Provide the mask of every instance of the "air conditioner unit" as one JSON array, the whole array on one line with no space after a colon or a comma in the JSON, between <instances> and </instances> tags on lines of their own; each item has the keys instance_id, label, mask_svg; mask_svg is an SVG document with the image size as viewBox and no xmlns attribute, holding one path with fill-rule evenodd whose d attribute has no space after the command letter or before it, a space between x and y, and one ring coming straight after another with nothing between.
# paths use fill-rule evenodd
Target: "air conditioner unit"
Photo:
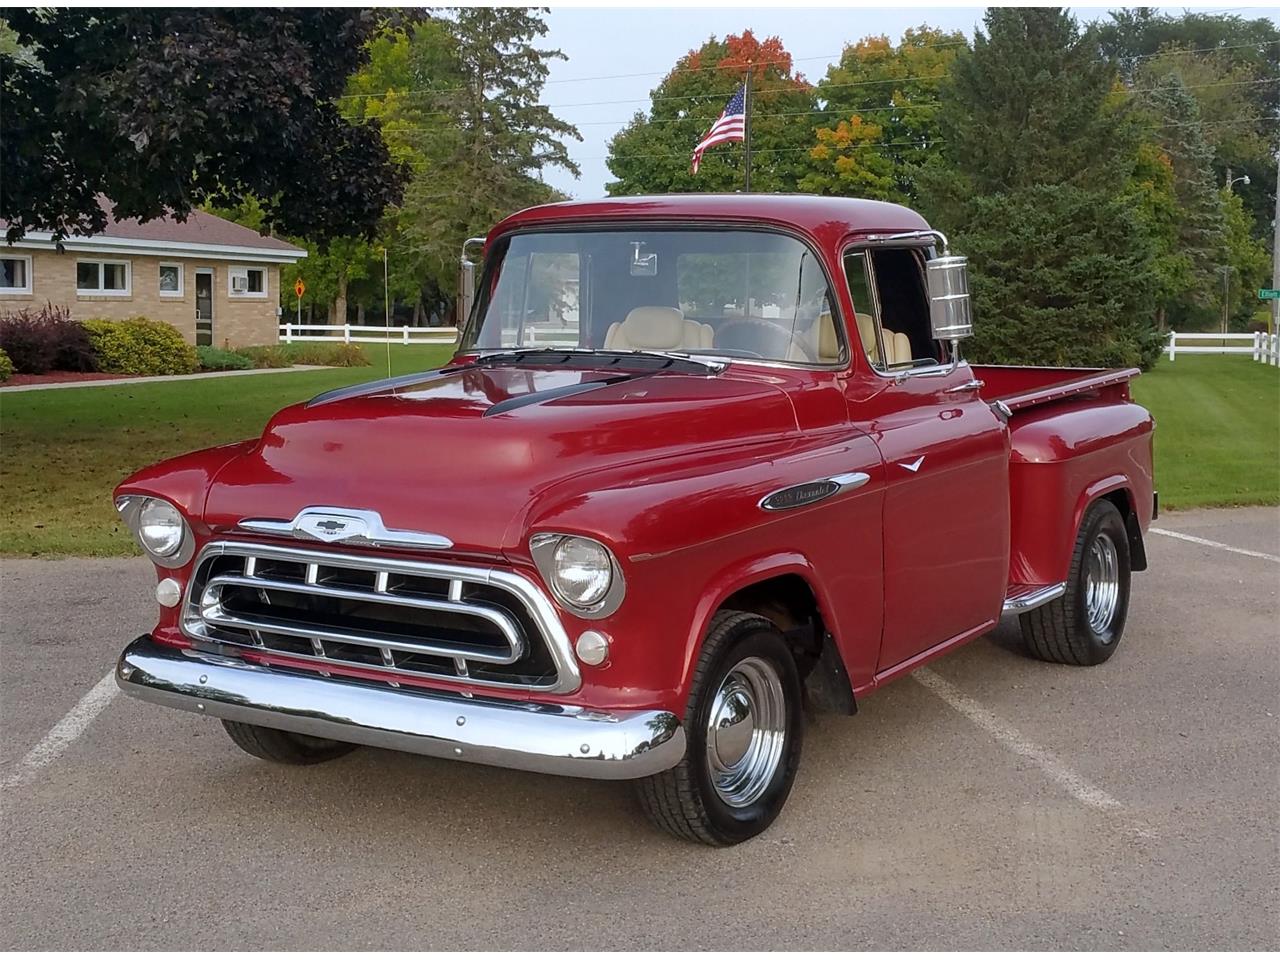
<instances>
[{"instance_id":1,"label":"air conditioner unit","mask_svg":"<svg viewBox=\"0 0 1280 960\"><path fill-rule=\"evenodd\" d=\"M242 275L240 276L232 276L231 281L232 291L238 293L244 293L248 291L248 280L247 276Z\"/></svg>"}]
</instances>

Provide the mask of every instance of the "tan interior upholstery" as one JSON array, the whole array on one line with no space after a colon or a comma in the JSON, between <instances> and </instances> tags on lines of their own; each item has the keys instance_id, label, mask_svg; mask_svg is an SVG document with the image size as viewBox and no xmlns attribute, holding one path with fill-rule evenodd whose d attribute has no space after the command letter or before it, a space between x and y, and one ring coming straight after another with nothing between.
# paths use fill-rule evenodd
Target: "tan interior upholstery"
<instances>
[{"instance_id":1,"label":"tan interior upholstery","mask_svg":"<svg viewBox=\"0 0 1280 960\"><path fill-rule=\"evenodd\" d=\"M682 312L677 308L657 306L641 306L631 310L622 322L612 324L606 333L604 350L657 350L708 349L713 346L714 330L708 325L685 319Z\"/></svg>"},{"instance_id":2,"label":"tan interior upholstery","mask_svg":"<svg viewBox=\"0 0 1280 960\"><path fill-rule=\"evenodd\" d=\"M832 314L825 310L808 330L795 335L786 360L802 363L829 363L838 361L840 353L840 346ZM802 347L798 341L804 342Z\"/></svg>"},{"instance_id":3,"label":"tan interior upholstery","mask_svg":"<svg viewBox=\"0 0 1280 960\"><path fill-rule=\"evenodd\" d=\"M884 338L886 350L889 355L888 361L890 365L911 363L912 358L912 347L909 339L906 334L899 332L892 332L884 329Z\"/></svg>"}]
</instances>

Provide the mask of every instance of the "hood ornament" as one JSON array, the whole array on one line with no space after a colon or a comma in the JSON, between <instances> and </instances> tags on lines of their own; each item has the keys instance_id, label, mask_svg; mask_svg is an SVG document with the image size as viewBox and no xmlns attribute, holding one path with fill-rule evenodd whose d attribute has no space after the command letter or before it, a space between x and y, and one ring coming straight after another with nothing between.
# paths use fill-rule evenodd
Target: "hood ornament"
<instances>
[{"instance_id":1,"label":"hood ornament","mask_svg":"<svg viewBox=\"0 0 1280 960\"><path fill-rule=\"evenodd\" d=\"M291 536L298 539L362 546L374 546L440 550L453 548L453 541L441 535L427 532L388 529L376 511L324 506L309 506L300 511L292 521L267 518L246 518L238 523L238 529L279 536Z\"/></svg>"}]
</instances>

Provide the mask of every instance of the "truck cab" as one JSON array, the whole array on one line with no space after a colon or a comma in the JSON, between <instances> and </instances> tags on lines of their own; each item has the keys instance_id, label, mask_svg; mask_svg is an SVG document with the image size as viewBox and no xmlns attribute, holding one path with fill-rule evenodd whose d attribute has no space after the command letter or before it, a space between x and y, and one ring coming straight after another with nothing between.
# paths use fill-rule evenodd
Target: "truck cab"
<instances>
[{"instance_id":1,"label":"truck cab","mask_svg":"<svg viewBox=\"0 0 1280 960\"><path fill-rule=\"evenodd\" d=\"M360 743L551 773L635 781L642 809L668 832L710 844L736 843L763 831L782 809L799 764L805 708L847 712L883 684L1019 615L1029 652L1052 661L1094 666L1112 656L1123 634L1131 572L1146 567L1142 536L1154 514L1150 415L1128 397L1133 371L971 366L960 349L971 328L965 261L915 212L889 203L803 196L695 195L556 204L521 211L484 237L478 285L464 256L464 295L474 294L453 360L442 369L336 390L279 412L257 438L154 465L117 488L117 506L157 568L160 623L123 652L117 679L134 696L222 719L234 742L258 757L297 764L332 758Z\"/></svg>"}]
</instances>

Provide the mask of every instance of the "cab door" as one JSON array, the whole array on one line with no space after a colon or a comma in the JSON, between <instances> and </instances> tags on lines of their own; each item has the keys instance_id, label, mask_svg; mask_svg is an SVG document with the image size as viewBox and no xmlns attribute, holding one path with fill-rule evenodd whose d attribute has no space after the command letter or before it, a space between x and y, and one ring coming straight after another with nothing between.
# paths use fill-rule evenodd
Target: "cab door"
<instances>
[{"instance_id":1,"label":"cab door","mask_svg":"<svg viewBox=\"0 0 1280 960\"><path fill-rule=\"evenodd\" d=\"M969 364L950 365L942 345L930 337L924 275L925 250L906 247L855 251L846 254L845 266L870 376L850 398L851 414L866 424L879 447L886 468L883 519L884 625L877 672L885 671L941 643L984 629L999 617L1007 582L1009 539L1008 430L980 396Z\"/></svg>"}]
</instances>

